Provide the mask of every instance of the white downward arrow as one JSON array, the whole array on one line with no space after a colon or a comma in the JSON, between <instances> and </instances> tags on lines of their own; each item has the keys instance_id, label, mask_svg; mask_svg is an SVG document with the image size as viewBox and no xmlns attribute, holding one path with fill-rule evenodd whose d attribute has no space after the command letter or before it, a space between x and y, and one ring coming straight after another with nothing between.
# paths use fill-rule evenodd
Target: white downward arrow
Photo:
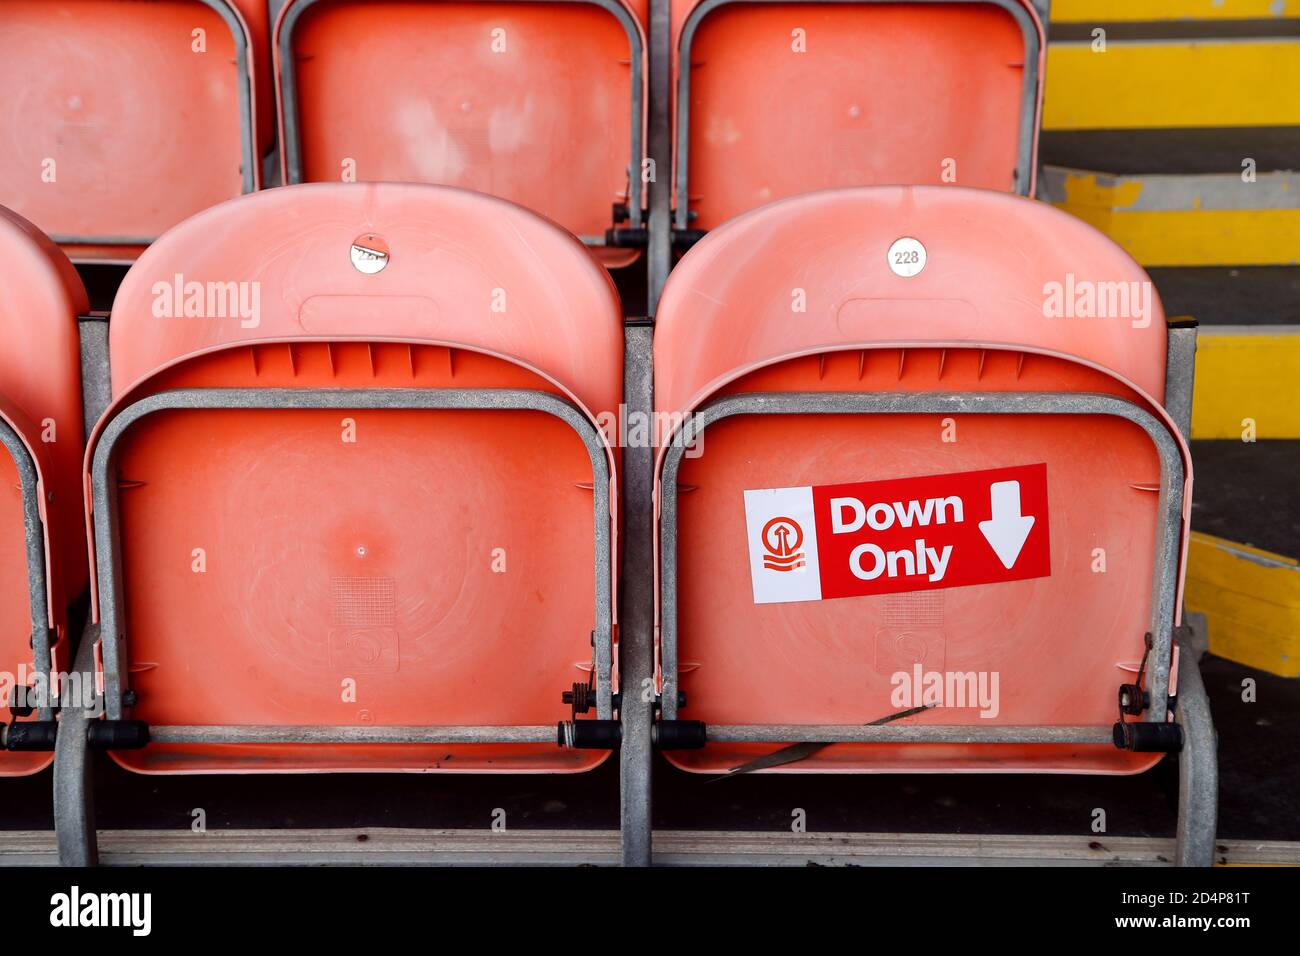
<instances>
[{"instance_id":1,"label":"white downward arrow","mask_svg":"<svg viewBox=\"0 0 1300 956\"><path fill-rule=\"evenodd\" d=\"M1016 481L994 482L990 487L991 505L991 519L979 522L980 529L1005 568L1009 570L1013 567L1035 522L1034 516L1021 516L1020 482Z\"/></svg>"}]
</instances>

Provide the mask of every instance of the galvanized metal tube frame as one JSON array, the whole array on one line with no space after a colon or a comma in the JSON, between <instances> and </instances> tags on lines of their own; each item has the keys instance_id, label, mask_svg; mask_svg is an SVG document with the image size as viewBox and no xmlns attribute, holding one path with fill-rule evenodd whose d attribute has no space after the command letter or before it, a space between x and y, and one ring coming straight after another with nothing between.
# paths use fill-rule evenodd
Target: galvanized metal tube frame
<instances>
[{"instance_id":1,"label":"galvanized metal tube frame","mask_svg":"<svg viewBox=\"0 0 1300 956\"><path fill-rule=\"evenodd\" d=\"M627 447L621 456L623 520L620 633L621 727L620 781L621 863L625 866L649 866L651 862L652 769L654 700L645 690L654 686L654 474L656 449L652 447ZM672 156L669 101L671 97L671 13L669 0L648 0L648 150L655 172L648 185L647 318L643 323L631 319L625 326L624 403L629 415L640 413L653 420L653 319L671 264L671 228Z\"/></svg>"},{"instance_id":2,"label":"galvanized metal tube frame","mask_svg":"<svg viewBox=\"0 0 1300 956\"><path fill-rule=\"evenodd\" d=\"M1196 650L1183 643L1179 656L1178 693L1175 719L1183 727L1184 745L1179 755L1179 785L1176 865L1207 867L1213 865L1217 842L1218 773L1217 760L1217 740L1204 684L1199 669Z\"/></svg>"},{"instance_id":3,"label":"galvanized metal tube frame","mask_svg":"<svg viewBox=\"0 0 1300 956\"><path fill-rule=\"evenodd\" d=\"M629 224L633 228L641 227L642 221L642 203L640 170L644 117L644 93L642 76L644 51L637 25L628 9L616 0L518 0L525 3L583 3L597 6L612 15L624 29L629 44L631 72L631 129L629 162L627 167ZM280 31L279 46L281 100L285 135L280 147L284 151L288 185L304 182L296 71L293 49L294 30L304 12L320 0L285 0L271 9L273 30L275 13L286 5L290 6ZM604 245L604 237L581 237L587 245Z\"/></svg>"},{"instance_id":4,"label":"galvanized metal tube frame","mask_svg":"<svg viewBox=\"0 0 1300 956\"><path fill-rule=\"evenodd\" d=\"M107 317L91 316L78 316L78 330L84 434L82 439L88 443L98 421L112 401L111 376L110 372L108 322Z\"/></svg>"},{"instance_id":5,"label":"galvanized metal tube frame","mask_svg":"<svg viewBox=\"0 0 1300 956\"><path fill-rule=\"evenodd\" d=\"M1184 439L1190 442L1196 353L1198 332L1196 324L1180 323L1169 327L1167 332L1166 381L1164 407L1177 426Z\"/></svg>"},{"instance_id":6,"label":"galvanized metal tube frame","mask_svg":"<svg viewBox=\"0 0 1300 956\"><path fill-rule=\"evenodd\" d=\"M1143 429L1156 447L1160 462L1160 482L1151 608L1148 628L1153 636L1152 661L1149 673L1150 704L1145 719L1158 723L1166 721L1182 525L1184 470L1181 450L1166 427L1138 405L1112 395L1088 393L744 393L722 397L690 416L667 452L660 484L660 618L663 679L661 710L665 719L676 719L678 683L677 542L677 474L685 451L709 424L736 415L889 414L1107 415L1130 421ZM1101 728L999 727L976 732L971 727L892 724L868 727L853 725L805 728L760 725L708 729L711 740L721 731L732 740L775 742L826 741L828 731L841 741L951 742L951 734L980 734L983 742L1049 743L1056 734L1098 733L1097 743L1110 737L1100 737Z\"/></svg>"},{"instance_id":7,"label":"galvanized metal tube frame","mask_svg":"<svg viewBox=\"0 0 1300 956\"><path fill-rule=\"evenodd\" d=\"M59 863L65 866L93 866L99 862L94 817L94 797L88 731L90 722L99 718L103 711L102 695L97 691L91 707L64 707L59 714L53 773L53 806ZM112 401L107 317L78 316L84 430L84 439L89 441L97 422ZM94 688L96 673L95 651L100 628L88 619L76 649L73 670L81 675L82 686Z\"/></svg>"},{"instance_id":8,"label":"galvanized metal tube frame","mask_svg":"<svg viewBox=\"0 0 1300 956\"><path fill-rule=\"evenodd\" d=\"M15 463L20 481L25 549L28 573L28 600L31 619L31 645L34 668L49 679L53 668L46 569L45 527L41 517L41 484L35 463L21 437L4 421L0 419L0 445L6 449ZM38 719L45 721L55 719L51 696L55 683L50 679L42 702L37 708Z\"/></svg>"},{"instance_id":9,"label":"galvanized metal tube frame","mask_svg":"<svg viewBox=\"0 0 1300 956\"><path fill-rule=\"evenodd\" d=\"M1025 743L1042 744L1112 744L1112 726L1027 726L1001 725L985 727L970 725L947 726L926 724L844 725L727 725L709 724L707 730L708 742L745 743L925 743L958 744Z\"/></svg>"},{"instance_id":10,"label":"galvanized metal tube frame","mask_svg":"<svg viewBox=\"0 0 1300 956\"><path fill-rule=\"evenodd\" d=\"M1175 718L1183 728L1184 746L1179 755L1179 795L1176 863L1181 866L1212 866L1217 840L1218 775L1217 758L1217 736L1198 662L1200 650L1180 640L1178 699ZM1194 322L1170 325L1167 355L1165 407L1186 441L1190 441L1196 349L1198 330Z\"/></svg>"},{"instance_id":11,"label":"galvanized metal tube frame","mask_svg":"<svg viewBox=\"0 0 1300 956\"><path fill-rule=\"evenodd\" d=\"M620 779L621 859L626 866L648 866L651 858L651 803L653 696L645 691L653 686L654 662L653 486L655 449L647 443L623 449L621 464L623 504L622 570L619 592L621 605L619 650L621 742ZM624 403L629 415L652 415L652 326L634 325L625 328L624 379Z\"/></svg>"},{"instance_id":12,"label":"galvanized metal tube frame","mask_svg":"<svg viewBox=\"0 0 1300 956\"><path fill-rule=\"evenodd\" d=\"M122 719L128 644L122 620L123 597L116 483L112 456L118 440L132 424L151 414L168 410L252 409L443 410L529 410L550 414L571 426L585 445L592 466L595 557L595 624L594 645L598 720L612 718L612 595L611 478L605 445L591 421L571 403L547 392L519 389L182 389L153 394L119 411L106 426L96 446L92 468L92 493L106 718ZM151 739L211 743L236 743L268 741L412 743L429 742L511 743L556 741L556 728L549 726L543 739L538 726L504 727L273 727L270 726L151 727Z\"/></svg>"},{"instance_id":13,"label":"galvanized metal tube frame","mask_svg":"<svg viewBox=\"0 0 1300 956\"><path fill-rule=\"evenodd\" d=\"M230 29L235 46L235 66L238 76L238 96L240 112L241 170L242 194L255 192L257 162L256 133L252 118L253 95L248 44L241 21L228 0L193 0L210 8L217 13ZM64 245L149 246L158 237L138 237L114 235L95 236L91 235L53 234L49 237L55 242Z\"/></svg>"},{"instance_id":14,"label":"galvanized metal tube frame","mask_svg":"<svg viewBox=\"0 0 1300 956\"><path fill-rule=\"evenodd\" d=\"M671 267L673 164L671 100L672 84L671 0L649 0L649 29L648 122L647 129L649 157L653 163L654 175L648 184L647 313L651 318L656 314L661 293Z\"/></svg>"},{"instance_id":15,"label":"galvanized metal tube frame","mask_svg":"<svg viewBox=\"0 0 1300 956\"><path fill-rule=\"evenodd\" d=\"M556 725L479 726L465 725L423 726L419 725L356 726L265 725L171 725L150 728L150 742L167 744L186 743L289 744L339 743L376 744L553 744L557 741Z\"/></svg>"},{"instance_id":16,"label":"galvanized metal tube frame","mask_svg":"<svg viewBox=\"0 0 1300 956\"><path fill-rule=\"evenodd\" d=\"M99 862L95 824L92 759L88 738L89 724L102 715L102 696L97 694L90 708L66 707L61 710L58 723L53 774L53 807L59 862L65 866L93 866ZM99 631L98 626L88 622L79 643L73 668L80 676L84 687L95 687L95 652Z\"/></svg>"},{"instance_id":17,"label":"galvanized metal tube frame","mask_svg":"<svg viewBox=\"0 0 1300 956\"><path fill-rule=\"evenodd\" d=\"M691 11L683 27L678 58L676 145L676 207L673 227L680 230L690 228L689 191L690 101L691 50L696 31L705 17L720 7L736 3L787 3L791 0L706 0ZM1037 108L1039 81L1038 70L1040 51L1039 36L1032 20L1015 0L906 0L912 3L975 3L998 6L1012 16L1021 28L1025 41L1025 75L1022 89L1018 160L1014 178L1014 192L1027 196L1033 176L1033 162L1038 120ZM899 0L796 0L813 4L856 4L895 3Z\"/></svg>"}]
</instances>

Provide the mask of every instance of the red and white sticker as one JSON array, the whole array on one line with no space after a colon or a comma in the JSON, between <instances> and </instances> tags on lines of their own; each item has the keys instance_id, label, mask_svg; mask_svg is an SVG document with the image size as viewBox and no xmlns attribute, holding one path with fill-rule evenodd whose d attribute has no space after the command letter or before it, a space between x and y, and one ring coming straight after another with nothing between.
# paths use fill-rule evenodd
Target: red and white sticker
<instances>
[{"instance_id":1,"label":"red and white sticker","mask_svg":"<svg viewBox=\"0 0 1300 956\"><path fill-rule=\"evenodd\" d=\"M834 485L744 491L751 573L755 603L795 602L988 584L1050 576L1046 464L1033 464L980 471Z\"/></svg>"}]
</instances>

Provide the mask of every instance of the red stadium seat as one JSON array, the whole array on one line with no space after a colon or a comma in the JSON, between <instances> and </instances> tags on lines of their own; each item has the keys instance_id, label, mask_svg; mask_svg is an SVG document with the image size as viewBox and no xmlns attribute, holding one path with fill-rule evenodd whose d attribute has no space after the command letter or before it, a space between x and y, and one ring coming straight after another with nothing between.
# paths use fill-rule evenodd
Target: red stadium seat
<instances>
[{"instance_id":1,"label":"red stadium seat","mask_svg":"<svg viewBox=\"0 0 1300 956\"><path fill-rule=\"evenodd\" d=\"M87 578L86 539L80 513L82 452L84 448L77 316L87 309L86 294L68 258L29 222L0 207L0 260L6 264L6 277L0 289L0 413L0 693L16 719L19 710L50 727L55 715L49 681L68 663L67 604L83 592ZM33 773L51 763L52 740L30 738L20 746L17 736L39 729L23 720L4 729L6 749L0 747L0 777ZM33 694L14 695L20 685L36 690Z\"/></svg>"},{"instance_id":2,"label":"red stadium seat","mask_svg":"<svg viewBox=\"0 0 1300 956\"><path fill-rule=\"evenodd\" d=\"M628 263L636 251L604 246L606 231L619 223L642 226L641 146L645 119L644 0L545 0L541 2L287 0L279 16L274 33L285 181L409 181L461 186L510 199L551 218L594 247L610 266Z\"/></svg>"},{"instance_id":3,"label":"red stadium seat","mask_svg":"<svg viewBox=\"0 0 1300 956\"><path fill-rule=\"evenodd\" d=\"M35 223L77 260L130 261L159 234L197 211L260 186L260 157L270 148L273 131L266 0L160 0L146 3L111 0L0 0L0 83L16 94L5 98L0 116L13 135L0 160L0 201Z\"/></svg>"},{"instance_id":4,"label":"red stadium seat","mask_svg":"<svg viewBox=\"0 0 1300 956\"><path fill-rule=\"evenodd\" d=\"M1033 195L1045 41L1042 26L1030 0L955 0L951 2L858 0L756 0L672 0L673 52L676 83L674 106L676 230L709 230L736 215L776 199L821 189L861 185L956 184Z\"/></svg>"},{"instance_id":5,"label":"red stadium seat","mask_svg":"<svg viewBox=\"0 0 1300 956\"><path fill-rule=\"evenodd\" d=\"M1166 411L1166 322L1148 277L1117 245L1069 215L1033 201L983 190L918 186L835 190L784 200L743 215L701 240L672 273L662 298L655 347L656 407L664 422L682 423L660 455L659 619L663 713L672 728L682 690L690 719L704 724L703 748L668 752L683 770L717 773L755 766L773 772L1140 772L1178 744L1169 717L1189 511L1190 461L1186 443ZM1116 692L1142 684L1150 703L1120 715ZM776 744L801 745L774 757Z\"/></svg>"},{"instance_id":6,"label":"red stadium seat","mask_svg":"<svg viewBox=\"0 0 1300 956\"><path fill-rule=\"evenodd\" d=\"M272 190L214 207L176 228L139 258L119 290L110 324L113 403L92 435L89 472L107 725L149 729L147 747L112 751L119 764L144 773L320 771L573 772L594 768L610 751L558 746L561 692L573 688L608 722L614 687L614 455L593 417L620 402L622 348L619 302L607 274L571 236L518 206L467 191L417 184L316 184Z\"/></svg>"}]
</instances>

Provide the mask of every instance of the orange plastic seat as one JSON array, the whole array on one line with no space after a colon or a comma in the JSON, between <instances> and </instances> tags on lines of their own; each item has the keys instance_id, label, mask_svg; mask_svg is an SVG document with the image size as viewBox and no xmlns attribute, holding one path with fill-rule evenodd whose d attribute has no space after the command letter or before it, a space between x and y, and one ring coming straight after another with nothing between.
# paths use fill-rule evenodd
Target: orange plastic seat
<instances>
[{"instance_id":1,"label":"orange plastic seat","mask_svg":"<svg viewBox=\"0 0 1300 956\"><path fill-rule=\"evenodd\" d=\"M675 87L675 229L708 230L745 211L780 198L821 189L862 185L953 184L1033 195L1045 41L1042 25L1030 0L954 0L950 2L882 2L878 0L826 0L819 2L708 0L672 0Z\"/></svg>"},{"instance_id":2,"label":"orange plastic seat","mask_svg":"<svg viewBox=\"0 0 1300 956\"><path fill-rule=\"evenodd\" d=\"M607 229L622 222L633 228L642 226L643 192L641 166L645 87L644 42L645 0L543 0L539 2L287 0L276 22L274 40L285 182L408 181L459 186L507 198L555 220L592 246L611 267L632 261L636 250L604 246Z\"/></svg>"},{"instance_id":3,"label":"orange plastic seat","mask_svg":"<svg viewBox=\"0 0 1300 956\"><path fill-rule=\"evenodd\" d=\"M11 139L0 160L0 201L37 224L77 260L130 261L159 234L197 211L259 187L261 155L270 147L273 131L267 12L265 0L160 0L146 3L105 0L0 0L0 82L16 94L5 98L2 117Z\"/></svg>"},{"instance_id":4,"label":"orange plastic seat","mask_svg":"<svg viewBox=\"0 0 1300 956\"><path fill-rule=\"evenodd\" d=\"M505 201L466 191L420 184L313 184L271 190L223 204L184 222L142 255L124 280L111 313L112 404L93 434L88 458L107 720L148 723L148 747L112 751L118 763L139 772L270 771L584 771L603 761L609 750L561 748L556 724L570 715L561 692L589 686L597 718L610 720L614 685L615 458L593 416L619 403L622 371L621 307L607 274L578 242L549 222Z\"/></svg>"},{"instance_id":5,"label":"orange plastic seat","mask_svg":"<svg viewBox=\"0 0 1300 956\"><path fill-rule=\"evenodd\" d=\"M669 751L673 764L696 773L732 771L793 742L809 746L767 765L769 771L1138 773L1161 758L1157 748L1120 749L1112 741L1118 717L1134 735L1167 726L1188 517L1191 467L1186 443L1165 410L1167 330L1161 306L1144 272L1124 251L1092 228L1047 205L986 190L921 186L832 190L780 201L739 217L699 241L670 276L660 307L655 347L656 406L663 422L685 422L665 440L657 482L660 666L664 718L704 722L708 737L702 749ZM1124 684L1144 685L1150 701L1120 716L1116 693ZM900 238L920 242L925 257L897 259ZM1021 531L1007 553L997 539L1009 524ZM947 578L933 558L947 546ZM1016 509L1003 497L1014 482Z\"/></svg>"},{"instance_id":6,"label":"orange plastic seat","mask_svg":"<svg viewBox=\"0 0 1300 956\"><path fill-rule=\"evenodd\" d=\"M0 417L0 672L5 706L28 705L37 721L53 721L49 679L67 663L67 604L85 589L87 575L86 544L81 515L81 456L84 446L77 316L87 309L86 294L68 258L29 222L0 207L0 258L6 265L6 278L0 287ZM12 736L0 750L0 776L27 774L43 769L53 759L50 752L14 750ZM38 692L18 702L14 693L20 683Z\"/></svg>"}]
</instances>

